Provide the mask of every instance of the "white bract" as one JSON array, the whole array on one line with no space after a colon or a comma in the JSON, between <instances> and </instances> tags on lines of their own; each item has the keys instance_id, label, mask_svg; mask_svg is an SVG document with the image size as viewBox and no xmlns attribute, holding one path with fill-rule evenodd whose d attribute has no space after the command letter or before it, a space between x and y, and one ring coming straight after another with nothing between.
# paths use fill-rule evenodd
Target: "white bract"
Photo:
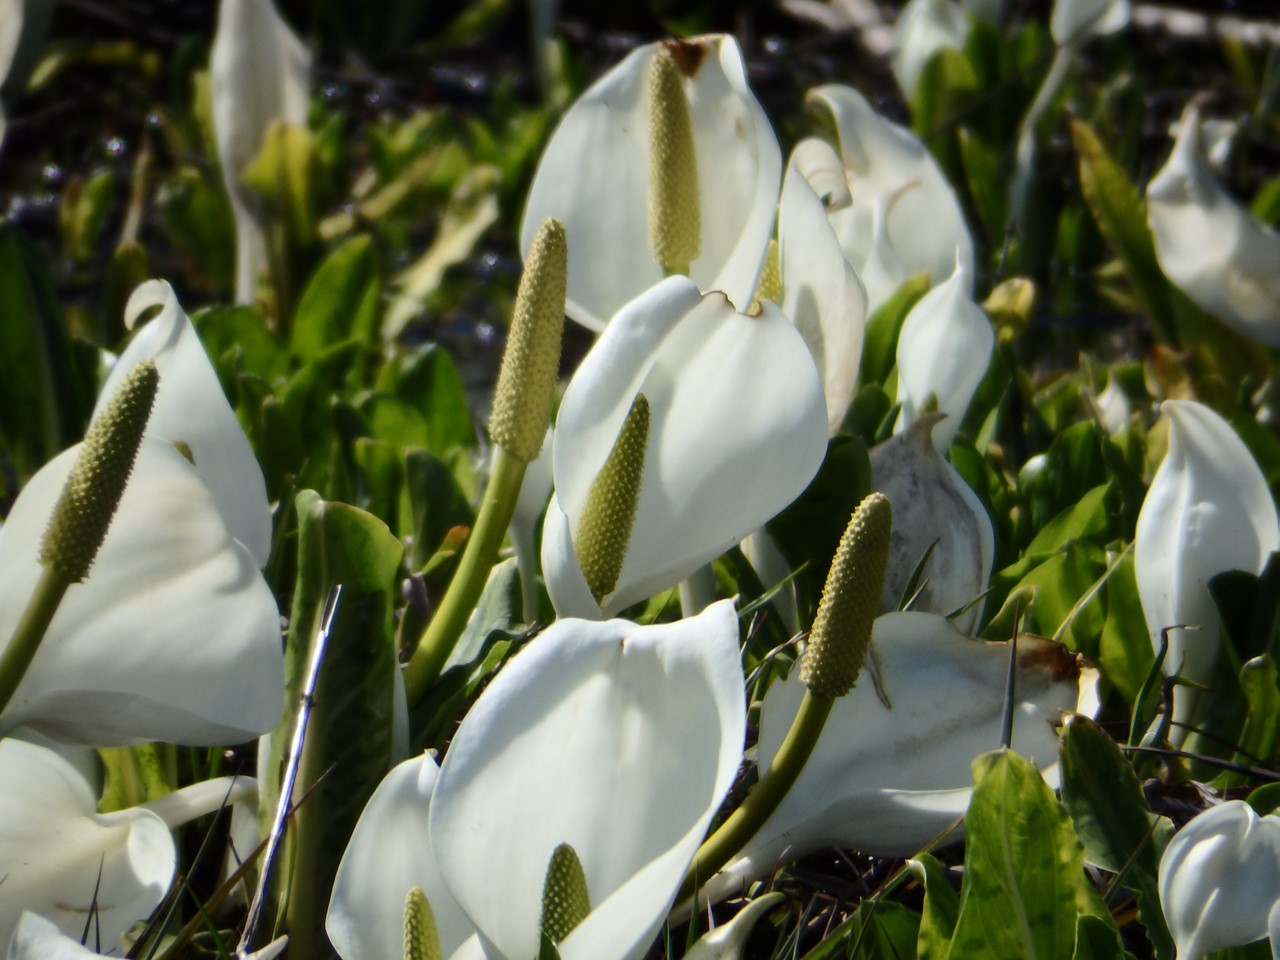
<instances>
[{"instance_id":1,"label":"white bract","mask_svg":"<svg viewBox=\"0 0 1280 960\"><path fill-rule=\"evenodd\" d=\"M746 731L736 614L730 602L722 600L694 618L644 628L625 621L558 620L503 669L468 713L449 748L438 776L427 756L398 767L377 790L357 827L338 874L327 925L334 944L348 960L399 960L403 955L399 934L405 894L415 885L424 889L440 930L443 956L476 956L474 930L491 960L525 960L538 954L543 890L551 854L562 843L573 847L585 875L591 913L557 945L563 960L629 960L643 956L660 928L689 864L736 774Z\"/></svg>"},{"instance_id":2,"label":"white bract","mask_svg":"<svg viewBox=\"0 0 1280 960\"><path fill-rule=\"evenodd\" d=\"M1271 346L1280 346L1280 234L1252 216L1219 182L1209 164L1202 140L1198 105L1193 101L1184 110L1177 139L1169 159L1147 187L1148 220L1153 233L1158 262L1169 280L1205 310L1247 338Z\"/></svg>"},{"instance_id":3,"label":"white bract","mask_svg":"<svg viewBox=\"0 0 1280 960\"><path fill-rule=\"evenodd\" d=\"M88 579L68 588L32 663L0 718L0 735L24 725L62 742L109 746L157 740L197 745L241 742L272 728L279 719L283 693L283 660L276 603L252 556L228 531L212 494L185 457L164 441L144 437L129 483ZM77 444L44 466L24 487L0 532L0 635L7 646L43 570L38 558L44 531L80 448Z\"/></svg>"},{"instance_id":4,"label":"white bract","mask_svg":"<svg viewBox=\"0 0 1280 960\"><path fill-rule=\"evenodd\" d=\"M611 614L679 583L777 514L805 489L823 461L827 438L827 412L817 370L801 335L773 304L765 302L758 317L740 314L722 294L701 294L690 279L677 275L659 283L618 312L573 376L559 408L553 457L554 495L547 510L541 556L548 590L558 614L594 618ZM598 605L584 578L573 547L590 486L604 464L637 394L645 394L650 406L650 426L634 526L615 589Z\"/></svg>"},{"instance_id":5,"label":"white bract","mask_svg":"<svg viewBox=\"0 0 1280 960\"><path fill-rule=\"evenodd\" d=\"M521 249L527 254L538 226L549 216L564 222L569 252L567 316L598 332L621 306L662 279L663 271L651 254L648 240L649 122L646 94L650 61L662 44L650 44L636 49L586 91L568 110L543 154L529 192L523 218ZM773 227L781 176L781 155L769 121L747 85L741 53L732 36L715 35L667 43L681 72L693 130L701 227L701 252L688 271L701 289L722 291L740 310L749 307Z\"/></svg>"},{"instance_id":6,"label":"white bract","mask_svg":"<svg viewBox=\"0 0 1280 960\"><path fill-rule=\"evenodd\" d=\"M1208 588L1210 578L1232 569L1258 574L1270 553L1280 547L1280 521L1265 479L1252 455L1228 423L1198 401L1165 401L1160 408L1169 425L1168 451L1152 481L1140 512L1135 533L1135 571L1140 598L1154 648L1159 649L1163 629L1188 625L1196 629L1170 629L1165 671L1201 684L1209 680L1220 649L1221 620ZM1194 691L1186 687L1175 690L1174 720L1188 719L1195 706Z\"/></svg>"},{"instance_id":7,"label":"white bract","mask_svg":"<svg viewBox=\"0 0 1280 960\"><path fill-rule=\"evenodd\" d=\"M949 828L967 809L971 793L973 758L1000 746L1010 644L975 641L961 635L943 616L905 611L878 617L873 634L874 659L849 695L837 699L813 753L782 803L742 852L708 887L712 898L724 897L788 861L827 846L847 847L882 856L909 855ZM1075 656L1056 643L1029 635L1019 639L1012 749L1037 763L1053 782L1059 742L1054 726L1061 710L1075 708L1092 674L1082 670ZM782 743L805 692L794 671L791 679L773 684L765 695L760 721L759 766L766 770ZM876 673L889 706L879 696L871 674Z\"/></svg>"},{"instance_id":8,"label":"white bract","mask_svg":"<svg viewBox=\"0 0 1280 960\"><path fill-rule=\"evenodd\" d=\"M210 62L212 110L220 163L235 218L237 250L236 303L251 303L255 298L259 274L268 266L264 229L257 212L257 197L239 179L259 151L268 128L279 121L304 126L307 120L310 54L280 16L271 0L221 0Z\"/></svg>"},{"instance_id":9,"label":"white bract","mask_svg":"<svg viewBox=\"0 0 1280 960\"><path fill-rule=\"evenodd\" d=\"M821 171L839 171L839 159L826 143L810 139L799 144L788 165L779 208L778 240L783 313L797 326L822 376L830 436L838 432L854 391L860 364L867 312L867 293L852 266L846 261L832 228L818 188L831 182ZM838 187L848 191L842 179Z\"/></svg>"},{"instance_id":10,"label":"white bract","mask_svg":"<svg viewBox=\"0 0 1280 960\"><path fill-rule=\"evenodd\" d=\"M51 921L64 935L80 937L91 914L104 950L118 954L121 936L136 922L145 919L164 897L174 874L176 855L169 829L222 807L248 799L256 793L255 781L224 779L197 784L146 806L98 815L96 797L80 771L55 751L14 738L0 739L0 770L4 770L0 795L0 874L4 879L0 908L0 947L8 942L24 911L31 911Z\"/></svg>"},{"instance_id":11,"label":"white bract","mask_svg":"<svg viewBox=\"0 0 1280 960\"><path fill-rule=\"evenodd\" d=\"M914 571L927 552L928 558L911 609L947 615L969 604L987 588L994 561L994 530L990 516L975 493L934 447L930 436L943 415L936 413L916 421L911 427L873 448L870 454L872 489L885 494L893 505L893 523L880 607L881 613L899 610ZM980 602L954 621L960 630L968 634L976 624L981 608Z\"/></svg>"},{"instance_id":12,"label":"white bract","mask_svg":"<svg viewBox=\"0 0 1280 960\"><path fill-rule=\"evenodd\" d=\"M1087 39L1116 32L1128 25L1130 16L1128 0L1055 0L1050 17L1050 31L1057 45L1081 44Z\"/></svg>"},{"instance_id":13,"label":"white bract","mask_svg":"<svg viewBox=\"0 0 1280 960\"><path fill-rule=\"evenodd\" d=\"M1197 960L1214 951L1243 945L1270 937L1273 957L1280 957L1280 816L1259 817L1246 802L1232 799L1198 814L1169 841L1159 865L1158 886L1164 916L1176 944L1178 960Z\"/></svg>"},{"instance_id":14,"label":"white bract","mask_svg":"<svg viewBox=\"0 0 1280 960\"><path fill-rule=\"evenodd\" d=\"M963 49L971 25L964 9L952 0L912 0L903 9L895 25L896 44L892 63L894 76L906 98L910 100L913 96L920 77L931 58L943 49Z\"/></svg>"},{"instance_id":15,"label":"white bract","mask_svg":"<svg viewBox=\"0 0 1280 960\"><path fill-rule=\"evenodd\" d=\"M158 392L147 427L147 435L173 443L186 443L198 472L209 487L232 535L248 548L259 567L266 566L271 544L271 514L261 468L222 390L216 374L192 324L167 281L152 280L140 285L131 296L125 311L125 326L132 328L143 311L160 306L160 313L138 330L104 382L94 414L101 414L122 380L139 361L153 360L160 376Z\"/></svg>"},{"instance_id":16,"label":"white bract","mask_svg":"<svg viewBox=\"0 0 1280 960\"><path fill-rule=\"evenodd\" d=\"M948 416L933 429L933 442L939 453L945 456L989 363L995 340L992 325L983 310L968 297L971 283L959 265L950 278L930 291L916 303L903 322L896 349L898 376L897 400L901 407L894 432L905 430L923 414L930 396L936 398L936 409Z\"/></svg>"},{"instance_id":17,"label":"white bract","mask_svg":"<svg viewBox=\"0 0 1280 960\"><path fill-rule=\"evenodd\" d=\"M865 268L875 246L877 207L881 208L887 240L900 259L905 276L927 271L936 285L951 277L958 262L964 270L964 296L971 296L974 264L973 245L955 194L925 146L907 130L877 114L861 94L848 86L828 85L809 90L806 100L828 108L835 122L839 149L853 200L850 208L831 212L831 221L845 255L867 288L871 312L895 291L879 287Z\"/></svg>"}]
</instances>

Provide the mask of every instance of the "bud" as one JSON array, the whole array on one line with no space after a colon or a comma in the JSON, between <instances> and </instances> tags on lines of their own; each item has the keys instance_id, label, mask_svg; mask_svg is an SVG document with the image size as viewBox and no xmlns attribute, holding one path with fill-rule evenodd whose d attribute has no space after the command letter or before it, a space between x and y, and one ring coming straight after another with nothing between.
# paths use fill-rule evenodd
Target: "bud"
<instances>
[{"instance_id":1,"label":"bud","mask_svg":"<svg viewBox=\"0 0 1280 960\"><path fill-rule=\"evenodd\" d=\"M870 644L888 558L891 527L891 507L889 499L878 493L870 493L857 507L841 540L829 572L801 666L800 679L814 694L832 699L846 694L853 688Z\"/></svg>"},{"instance_id":2,"label":"bud","mask_svg":"<svg viewBox=\"0 0 1280 960\"><path fill-rule=\"evenodd\" d=\"M644 394L637 394L619 434L604 464L589 488L578 528L574 536L574 550L584 577L598 604L615 589L630 541L643 475L650 418L649 404Z\"/></svg>"},{"instance_id":3,"label":"bud","mask_svg":"<svg viewBox=\"0 0 1280 960\"><path fill-rule=\"evenodd\" d=\"M514 457L527 464L538 457L549 424L559 365L566 292L568 252L563 223L549 218L542 223L531 247L518 291L506 348L496 387L489 426L491 439Z\"/></svg>"},{"instance_id":4,"label":"bud","mask_svg":"<svg viewBox=\"0 0 1280 960\"><path fill-rule=\"evenodd\" d=\"M404 911L403 960L442 960L442 951L436 923L428 901L422 888L416 886L411 888L405 898Z\"/></svg>"},{"instance_id":5,"label":"bud","mask_svg":"<svg viewBox=\"0 0 1280 960\"><path fill-rule=\"evenodd\" d=\"M136 365L124 379L104 411L89 427L75 463L55 507L42 544L40 561L72 584L85 579L104 540L132 470L158 387L159 377L154 362L146 361Z\"/></svg>"},{"instance_id":6,"label":"bud","mask_svg":"<svg viewBox=\"0 0 1280 960\"><path fill-rule=\"evenodd\" d=\"M549 862L544 886L541 925L542 933L555 944L561 943L590 913L589 895L584 871L580 860L573 847L565 842L555 848Z\"/></svg>"},{"instance_id":7,"label":"bud","mask_svg":"<svg viewBox=\"0 0 1280 960\"><path fill-rule=\"evenodd\" d=\"M701 247L701 233L698 176L692 123L682 80L674 57L666 45L658 47L650 62L648 82L649 160L648 216L650 249L654 258L668 275L687 274Z\"/></svg>"}]
</instances>

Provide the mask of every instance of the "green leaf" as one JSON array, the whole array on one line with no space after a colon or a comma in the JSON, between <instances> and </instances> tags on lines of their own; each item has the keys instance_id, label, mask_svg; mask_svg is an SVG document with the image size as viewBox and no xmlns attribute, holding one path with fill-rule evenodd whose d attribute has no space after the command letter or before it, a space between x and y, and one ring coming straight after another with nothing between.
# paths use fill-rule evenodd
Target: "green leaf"
<instances>
[{"instance_id":1,"label":"green leaf","mask_svg":"<svg viewBox=\"0 0 1280 960\"><path fill-rule=\"evenodd\" d=\"M1070 541L1077 540L1105 541L1109 536L1110 514L1106 501L1111 489L1110 482L1098 486L1089 491L1076 503L1063 511L1041 529L1026 549L1026 556L1046 556L1064 548Z\"/></svg>"},{"instance_id":2,"label":"green leaf","mask_svg":"<svg viewBox=\"0 0 1280 960\"><path fill-rule=\"evenodd\" d=\"M444 540L449 530L458 526L470 527L474 523L475 515L468 499L446 463L428 451L414 449L405 455L405 478L399 512L402 536L410 546L409 567L415 571L420 571Z\"/></svg>"},{"instance_id":3,"label":"green leaf","mask_svg":"<svg viewBox=\"0 0 1280 960\"><path fill-rule=\"evenodd\" d=\"M1121 960L1126 957L1132 959L1132 955L1125 951L1118 931L1114 925L1095 916L1084 915L1078 919L1074 960Z\"/></svg>"},{"instance_id":4,"label":"green leaf","mask_svg":"<svg viewBox=\"0 0 1280 960\"><path fill-rule=\"evenodd\" d=\"M427 439L423 445L441 457L455 447L474 448L477 437L476 428L471 415L466 392L454 361L447 352L434 344L428 344L382 369L376 385L378 391L395 395L418 412L426 421Z\"/></svg>"},{"instance_id":5,"label":"green leaf","mask_svg":"<svg viewBox=\"0 0 1280 960\"><path fill-rule=\"evenodd\" d=\"M1179 343L1169 296L1169 286L1156 260L1153 239L1147 224L1146 205L1123 171L1111 158L1093 130L1083 121L1076 120L1071 123L1072 136L1079 161L1081 191L1102 234L1123 265L1136 294L1159 339L1168 346L1176 347Z\"/></svg>"},{"instance_id":6,"label":"green leaf","mask_svg":"<svg viewBox=\"0 0 1280 960\"><path fill-rule=\"evenodd\" d=\"M317 268L302 294L294 316L291 345L303 361L312 360L330 346L353 338L369 346L375 332L381 285L380 272L372 244L368 236L357 236L338 247Z\"/></svg>"},{"instance_id":7,"label":"green leaf","mask_svg":"<svg viewBox=\"0 0 1280 960\"><path fill-rule=\"evenodd\" d=\"M1099 644L1098 665L1107 681L1117 688L1128 704L1133 706L1152 667L1154 657L1145 616L1137 590L1133 555L1131 550L1114 569L1104 588L1106 615ZM1144 706L1146 716L1151 714L1153 708Z\"/></svg>"},{"instance_id":8,"label":"green leaf","mask_svg":"<svg viewBox=\"0 0 1280 960\"><path fill-rule=\"evenodd\" d=\"M1163 917L1157 891L1158 866L1161 854L1174 832L1172 822L1151 812L1136 775L1113 741L1092 720L1076 714L1067 720L1061 752L1062 799L1091 862L1113 873L1123 873L1123 883L1137 894L1141 918L1159 959L1168 960L1173 956L1173 942Z\"/></svg>"},{"instance_id":9,"label":"green leaf","mask_svg":"<svg viewBox=\"0 0 1280 960\"><path fill-rule=\"evenodd\" d=\"M915 960L920 918L916 913L900 903L888 900L863 900L849 923L849 932L844 940L850 945L858 943L857 949L840 955L855 960Z\"/></svg>"},{"instance_id":10,"label":"green leaf","mask_svg":"<svg viewBox=\"0 0 1280 960\"><path fill-rule=\"evenodd\" d=\"M1084 873L1084 851L1073 831L1067 813L1056 800L1035 765L1005 749L980 756L974 761L975 789L966 818L965 875L958 918L949 956L958 960L975 957L1007 957L1022 960L1072 960L1078 919L1081 915L1110 916Z\"/></svg>"},{"instance_id":11,"label":"green leaf","mask_svg":"<svg viewBox=\"0 0 1280 960\"><path fill-rule=\"evenodd\" d=\"M905 281L898 290L876 309L867 322L858 380L859 385L883 384L896 364L896 348L901 326L913 306L929 290L931 283L928 274L922 274Z\"/></svg>"},{"instance_id":12,"label":"green leaf","mask_svg":"<svg viewBox=\"0 0 1280 960\"><path fill-rule=\"evenodd\" d=\"M65 188L59 210L59 218L65 255L73 262L82 263L90 258L112 203L117 178L112 170L104 169L92 174L86 179L77 177L70 180Z\"/></svg>"},{"instance_id":13,"label":"green leaf","mask_svg":"<svg viewBox=\"0 0 1280 960\"><path fill-rule=\"evenodd\" d=\"M1267 653L1245 662L1240 673L1240 681L1249 708L1240 742L1240 761L1246 763L1255 763L1260 760L1267 765L1271 764L1277 752L1277 744L1280 739L1280 679L1274 659Z\"/></svg>"},{"instance_id":14,"label":"green leaf","mask_svg":"<svg viewBox=\"0 0 1280 960\"><path fill-rule=\"evenodd\" d=\"M315 139L310 130L303 126L277 121L267 129L258 153L241 174L241 180L264 198L270 206L282 214L288 226L293 243L303 247L315 241L316 233L315 196L317 187L315 173Z\"/></svg>"},{"instance_id":15,"label":"green leaf","mask_svg":"<svg viewBox=\"0 0 1280 960\"><path fill-rule=\"evenodd\" d=\"M0 443L18 478L24 480L52 457L81 438L94 403L93 370L78 357L65 324L50 268L41 254L10 220L0 222L0 301L3 305L4 348L0 352Z\"/></svg>"},{"instance_id":16,"label":"green leaf","mask_svg":"<svg viewBox=\"0 0 1280 960\"><path fill-rule=\"evenodd\" d=\"M300 793L318 785L295 815L287 869L277 875L290 878L287 899L287 923L291 942L305 956L320 956L328 949L323 929L333 878L354 826L370 795L392 765L393 694L397 670L392 614L403 547L380 520L352 506L322 500L314 491L304 490L295 498L298 528L298 570L286 649L286 714L271 739L273 759L279 762L293 733L295 714L331 587L341 584L343 589L328 635L298 775ZM269 776L264 811L269 816L279 792L279 780Z\"/></svg>"},{"instance_id":17,"label":"green leaf","mask_svg":"<svg viewBox=\"0 0 1280 960\"><path fill-rule=\"evenodd\" d=\"M932 855L923 853L907 863L926 889L917 942L917 955L920 960L945 960L949 952L952 937L958 917L960 905L959 896L941 864Z\"/></svg>"}]
</instances>

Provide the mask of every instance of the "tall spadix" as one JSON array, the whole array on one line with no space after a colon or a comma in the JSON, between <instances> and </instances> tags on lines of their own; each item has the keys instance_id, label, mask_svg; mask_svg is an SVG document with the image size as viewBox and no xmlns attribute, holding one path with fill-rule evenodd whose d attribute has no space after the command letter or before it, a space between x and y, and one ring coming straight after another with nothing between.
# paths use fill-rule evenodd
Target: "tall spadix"
<instances>
[{"instance_id":1,"label":"tall spadix","mask_svg":"<svg viewBox=\"0 0 1280 960\"><path fill-rule=\"evenodd\" d=\"M666 44L660 45L650 61L648 80L649 179L648 202L648 234L651 253L666 275L688 274L701 249L701 226L698 175L691 116L677 61Z\"/></svg>"},{"instance_id":2,"label":"tall spadix","mask_svg":"<svg viewBox=\"0 0 1280 960\"><path fill-rule=\"evenodd\" d=\"M740 807L702 845L681 888L678 902L694 895L697 884L710 878L736 855L772 815L795 782L814 749L836 698L847 694L854 686L868 652L888 558L891 527L891 504L883 494L871 493L860 502L843 534L831 566L800 667L800 679L807 689L791 728L770 765Z\"/></svg>"},{"instance_id":3,"label":"tall spadix","mask_svg":"<svg viewBox=\"0 0 1280 960\"><path fill-rule=\"evenodd\" d=\"M517 294L506 348L495 391L489 431L495 446L489 482L474 526L453 579L433 619L426 628L403 674L410 704L420 701L441 671L477 603L496 559L516 506L526 466L537 458L550 423L563 335L568 256L564 225L550 217L540 225L530 250Z\"/></svg>"}]
</instances>

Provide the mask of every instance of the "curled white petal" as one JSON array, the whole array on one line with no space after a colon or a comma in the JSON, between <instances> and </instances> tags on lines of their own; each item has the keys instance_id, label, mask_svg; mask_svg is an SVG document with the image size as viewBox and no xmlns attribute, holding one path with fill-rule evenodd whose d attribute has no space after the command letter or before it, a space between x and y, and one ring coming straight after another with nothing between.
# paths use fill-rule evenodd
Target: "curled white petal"
<instances>
[{"instance_id":1,"label":"curled white petal","mask_svg":"<svg viewBox=\"0 0 1280 960\"><path fill-rule=\"evenodd\" d=\"M441 871L493 958L522 958L537 955L542 891L551 852L562 842L574 847L584 870L592 911L558 947L565 960L608 957L630 960L644 955L667 914L683 875L735 775L741 756L746 719L733 604L723 601L682 622L643 627L624 621L558 620L509 663L470 710L445 756L429 818L430 839Z\"/></svg>"},{"instance_id":2,"label":"curled white petal","mask_svg":"<svg viewBox=\"0 0 1280 960\"><path fill-rule=\"evenodd\" d=\"M1280 902L1280 817L1259 817L1245 801L1235 800L1216 805L1196 816L1171 839L1162 856L1158 873L1159 898L1180 960L1197 960L1211 952L1257 941L1273 933L1277 907Z\"/></svg>"},{"instance_id":3,"label":"curled white petal","mask_svg":"<svg viewBox=\"0 0 1280 960\"><path fill-rule=\"evenodd\" d=\"M895 25L896 46L892 63L894 75L900 88L909 100L913 96L921 74L931 58L942 49L963 49L969 30L969 21L962 7L951 0L912 0L903 9Z\"/></svg>"},{"instance_id":4,"label":"curled white petal","mask_svg":"<svg viewBox=\"0 0 1280 960\"><path fill-rule=\"evenodd\" d=\"M1280 346L1280 234L1253 217L1218 181L1209 164L1202 141L1198 106L1194 100L1184 111L1172 155L1147 188L1148 220L1154 236L1157 258L1165 275L1197 304L1245 337L1270 346Z\"/></svg>"},{"instance_id":5,"label":"curled white petal","mask_svg":"<svg viewBox=\"0 0 1280 960\"><path fill-rule=\"evenodd\" d=\"M0 767L4 768L6 788L0 791L0 876L4 876L3 894L0 898L0 946L8 941L24 911L31 911L51 921L63 934L79 938L93 905L104 948L118 952L121 937L134 923L147 917L163 898L175 870L175 850L167 827L153 812L135 809L100 815L96 813L96 798L80 774L55 752L12 738L0 739Z\"/></svg>"},{"instance_id":6,"label":"curled white petal","mask_svg":"<svg viewBox=\"0 0 1280 960\"><path fill-rule=\"evenodd\" d=\"M159 740L197 745L242 742L273 727L279 721L283 694L283 658L275 598L244 546L229 534L211 493L181 454L163 441L144 438L130 481L88 579L68 589L35 658L0 720L0 733L24 724L59 741L104 746ZM10 638L42 572L37 553L50 515L80 448L73 446L41 469L22 491L0 535L0 637Z\"/></svg>"},{"instance_id":7,"label":"curled white petal","mask_svg":"<svg viewBox=\"0 0 1280 960\"><path fill-rule=\"evenodd\" d=\"M1220 646L1220 618L1207 586L1210 578L1232 569L1258 574L1268 555L1280 546L1280 521L1265 479L1251 454L1227 422L1198 401L1168 401L1161 405L1169 426L1168 452L1152 480L1137 521L1135 539L1135 571L1140 598L1154 648L1159 649L1163 628L1187 625L1195 630L1171 630L1164 669L1200 683L1208 680ZM1186 689L1177 690L1174 719L1184 719L1194 704Z\"/></svg>"},{"instance_id":8,"label":"curled white petal","mask_svg":"<svg viewBox=\"0 0 1280 960\"><path fill-rule=\"evenodd\" d=\"M895 430L900 431L910 426L922 413L930 396L936 397L936 409L948 416L933 429L934 447L943 455L948 451L971 400L986 371L994 345L994 331L985 313L965 293L969 283L958 266L951 278L922 297L904 320L897 345L898 399L901 409Z\"/></svg>"},{"instance_id":9,"label":"curled white petal","mask_svg":"<svg viewBox=\"0 0 1280 960\"><path fill-rule=\"evenodd\" d=\"M953 824L966 811L971 791L973 758L1000 745L1010 645L969 640L937 614L890 613L877 619L873 639L881 685L891 707L884 705L866 672L851 693L837 700L810 760L776 811L725 872L711 882L712 895L722 896L739 889L746 880L769 873L776 865L826 846L850 847L878 855L895 856L913 853ZM1077 705L1083 674L1074 656L1052 641L1027 637L1019 641L1013 749L1047 769L1057 762L1058 740L1054 726L1061 710ZM759 764L766 768L779 748L803 697L803 684L794 676L768 690L762 709L759 748Z\"/></svg>"},{"instance_id":10,"label":"curled white petal","mask_svg":"<svg viewBox=\"0 0 1280 960\"><path fill-rule=\"evenodd\" d=\"M887 209L885 228L889 242L903 262L904 276L927 271L936 285L951 277L958 261L965 273L965 295L970 297L974 265L973 245L955 194L924 145L907 130L877 114L863 96L851 87L828 85L809 90L806 100L828 108L834 119L853 204L846 210L832 212L831 220L846 256L867 286L872 312L892 291L875 290L864 269L873 248L876 203L898 196ZM916 184L912 189L902 191L907 184Z\"/></svg>"},{"instance_id":11,"label":"curled white petal","mask_svg":"<svg viewBox=\"0 0 1280 960\"><path fill-rule=\"evenodd\" d=\"M115 364L103 386L94 415L100 414L125 376L139 361L154 360L160 377L159 388L147 429L147 435L171 442L184 442L189 448L198 471L209 486L233 536L248 548L261 568L266 565L271 543L271 515L262 471L193 326L169 283L153 279L136 288L126 305L125 322L131 329L141 313L160 306L160 313L139 330Z\"/></svg>"}]
</instances>

